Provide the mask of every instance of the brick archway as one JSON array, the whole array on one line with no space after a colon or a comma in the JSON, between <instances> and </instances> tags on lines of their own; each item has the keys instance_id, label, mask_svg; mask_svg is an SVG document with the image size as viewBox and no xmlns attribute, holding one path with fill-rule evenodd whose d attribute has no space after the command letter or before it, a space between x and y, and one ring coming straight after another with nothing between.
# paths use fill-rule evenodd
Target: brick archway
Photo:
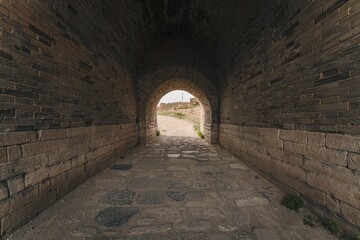
<instances>
[{"instance_id":1,"label":"brick archway","mask_svg":"<svg viewBox=\"0 0 360 240\"><path fill-rule=\"evenodd\" d=\"M183 90L188 92L196 97L202 105L204 114L203 119L203 131L206 141L213 143L217 142L218 117L217 92L208 79L203 76L200 72L195 69L186 67L171 67L164 69L158 70L145 75L139 82L139 88L140 94L139 105L140 142L144 143L154 137L157 126L157 118L156 107L161 98L166 94L174 90Z\"/></svg>"}]
</instances>

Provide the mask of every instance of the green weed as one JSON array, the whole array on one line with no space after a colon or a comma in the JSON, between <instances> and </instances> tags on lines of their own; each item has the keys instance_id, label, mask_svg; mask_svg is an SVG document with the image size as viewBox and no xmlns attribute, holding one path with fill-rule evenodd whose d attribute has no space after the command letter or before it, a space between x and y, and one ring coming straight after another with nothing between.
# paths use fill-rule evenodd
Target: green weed
<instances>
[{"instance_id":1,"label":"green weed","mask_svg":"<svg viewBox=\"0 0 360 240\"><path fill-rule=\"evenodd\" d=\"M332 234L334 234L338 235L340 233L340 229L339 225L334 221L326 218L324 219L323 220L323 224L325 228L329 230Z\"/></svg>"},{"instance_id":2,"label":"green weed","mask_svg":"<svg viewBox=\"0 0 360 240\"><path fill-rule=\"evenodd\" d=\"M315 225L313 221L308 217L306 218L304 218L303 221L304 225L307 225L311 227L311 228L315 228Z\"/></svg>"},{"instance_id":3,"label":"green weed","mask_svg":"<svg viewBox=\"0 0 360 240\"><path fill-rule=\"evenodd\" d=\"M282 205L283 205L290 209L297 211L301 208L302 208L304 204L303 200L300 197L292 195L287 195L289 196L285 196L282 201Z\"/></svg>"},{"instance_id":4,"label":"green weed","mask_svg":"<svg viewBox=\"0 0 360 240\"><path fill-rule=\"evenodd\" d=\"M204 139L204 135L203 135L202 131L198 130L197 133L199 137L199 138Z\"/></svg>"}]
</instances>

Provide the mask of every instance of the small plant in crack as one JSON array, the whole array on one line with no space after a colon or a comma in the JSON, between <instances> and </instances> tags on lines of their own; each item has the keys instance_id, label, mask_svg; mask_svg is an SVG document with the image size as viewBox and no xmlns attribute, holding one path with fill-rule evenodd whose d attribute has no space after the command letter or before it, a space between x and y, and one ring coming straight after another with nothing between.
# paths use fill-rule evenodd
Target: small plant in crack
<instances>
[{"instance_id":1,"label":"small plant in crack","mask_svg":"<svg viewBox=\"0 0 360 240\"><path fill-rule=\"evenodd\" d=\"M204 139L204 135L203 135L202 131L198 130L197 133L199 137L199 138Z\"/></svg>"},{"instance_id":2,"label":"small plant in crack","mask_svg":"<svg viewBox=\"0 0 360 240\"><path fill-rule=\"evenodd\" d=\"M289 196L285 196L282 201L282 205L283 205L290 209L297 211L304 206L304 202L303 201L300 197L292 195L287 195Z\"/></svg>"},{"instance_id":3,"label":"small plant in crack","mask_svg":"<svg viewBox=\"0 0 360 240\"><path fill-rule=\"evenodd\" d=\"M160 130L156 130L156 136L160 136Z\"/></svg>"},{"instance_id":4,"label":"small plant in crack","mask_svg":"<svg viewBox=\"0 0 360 240\"><path fill-rule=\"evenodd\" d=\"M352 237L344 236L343 236L339 239L344 240L360 240L360 233Z\"/></svg>"},{"instance_id":5,"label":"small plant in crack","mask_svg":"<svg viewBox=\"0 0 360 240\"><path fill-rule=\"evenodd\" d=\"M332 234L339 235L340 231L340 227L339 227L338 223L332 220L326 218L322 220L324 227L329 230Z\"/></svg>"},{"instance_id":6,"label":"small plant in crack","mask_svg":"<svg viewBox=\"0 0 360 240\"><path fill-rule=\"evenodd\" d=\"M303 219L304 226L305 225L307 225L311 227L311 228L315 228L315 224L311 218L309 217L307 217Z\"/></svg>"}]
</instances>

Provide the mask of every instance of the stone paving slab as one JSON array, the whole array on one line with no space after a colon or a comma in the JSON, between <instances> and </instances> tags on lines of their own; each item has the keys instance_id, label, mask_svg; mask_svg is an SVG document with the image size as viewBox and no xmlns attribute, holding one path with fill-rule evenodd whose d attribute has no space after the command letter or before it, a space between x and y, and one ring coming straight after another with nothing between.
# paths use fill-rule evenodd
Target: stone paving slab
<instances>
[{"instance_id":1,"label":"stone paving slab","mask_svg":"<svg viewBox=\"0 0 360 240\"><path fill-rule=\"evenodd\" d=\"M103 203L110 205L130 205L132 204L135 193L126 189L125 190L108 192L104 197Z\"/></svg>"},{"instance_id":2,"label":"stone paving slab","mask_svg":"<svg viewBox=\"0 0 360 240\"><path fill-rule=\"evenodd\" d=\"M161 136L151 143L139 147L119 161L81 185L12 235L9 239L19 240L28 239L44 240L79 239L127 239L138 240L147 239L160 240L190 240L203 239L216 240L239 239L245 240L278 239L301 240L306 239L327 240L338 239L321 227L320 221L316 222L316 229L303 224L304 217L309 216L316 219L311 213L304 209L297 212L288 209L281 205L282 192L241 163L239 159L216 145L210 145L198 138L172 137Z\"/></svg>"}]
</instances>

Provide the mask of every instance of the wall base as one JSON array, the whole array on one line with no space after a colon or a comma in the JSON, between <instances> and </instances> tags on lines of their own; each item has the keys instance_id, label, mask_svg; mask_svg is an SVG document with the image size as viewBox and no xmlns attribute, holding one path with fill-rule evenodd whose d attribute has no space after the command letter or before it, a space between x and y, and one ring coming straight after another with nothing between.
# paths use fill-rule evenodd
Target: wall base
<instances>
[{"instance_id":1,"label":"wall base","mask_svg":"<svg viewBox=\"0 0 360 240\"><path fill-rule=\"evenodd\" d=\"M336 134L328 134L316 132L271 129L267 128L247 127L221 124L219 134L220 145L233 152L247 165L281 189L286 193L300 195L305 199L320 212L330 218L334 218L347 231L358 232L360 225L360 164L360 137Z\"/></svg>"},{"instance_id":2,"label":"wall base","mask_svg":"<svg viewBox=\"0 0 360 240\"><path fill-rule=\"evenodd\" d=\"M121 125L84 127L78 128L51 130L43 130L35 132L17 132L0 134L0 202L1 236L10 232L28 221L90 177L107 167L112 163L118 160L135 145L138 143L136 124L123 124Z\"/></svg>"}]
</instances>

